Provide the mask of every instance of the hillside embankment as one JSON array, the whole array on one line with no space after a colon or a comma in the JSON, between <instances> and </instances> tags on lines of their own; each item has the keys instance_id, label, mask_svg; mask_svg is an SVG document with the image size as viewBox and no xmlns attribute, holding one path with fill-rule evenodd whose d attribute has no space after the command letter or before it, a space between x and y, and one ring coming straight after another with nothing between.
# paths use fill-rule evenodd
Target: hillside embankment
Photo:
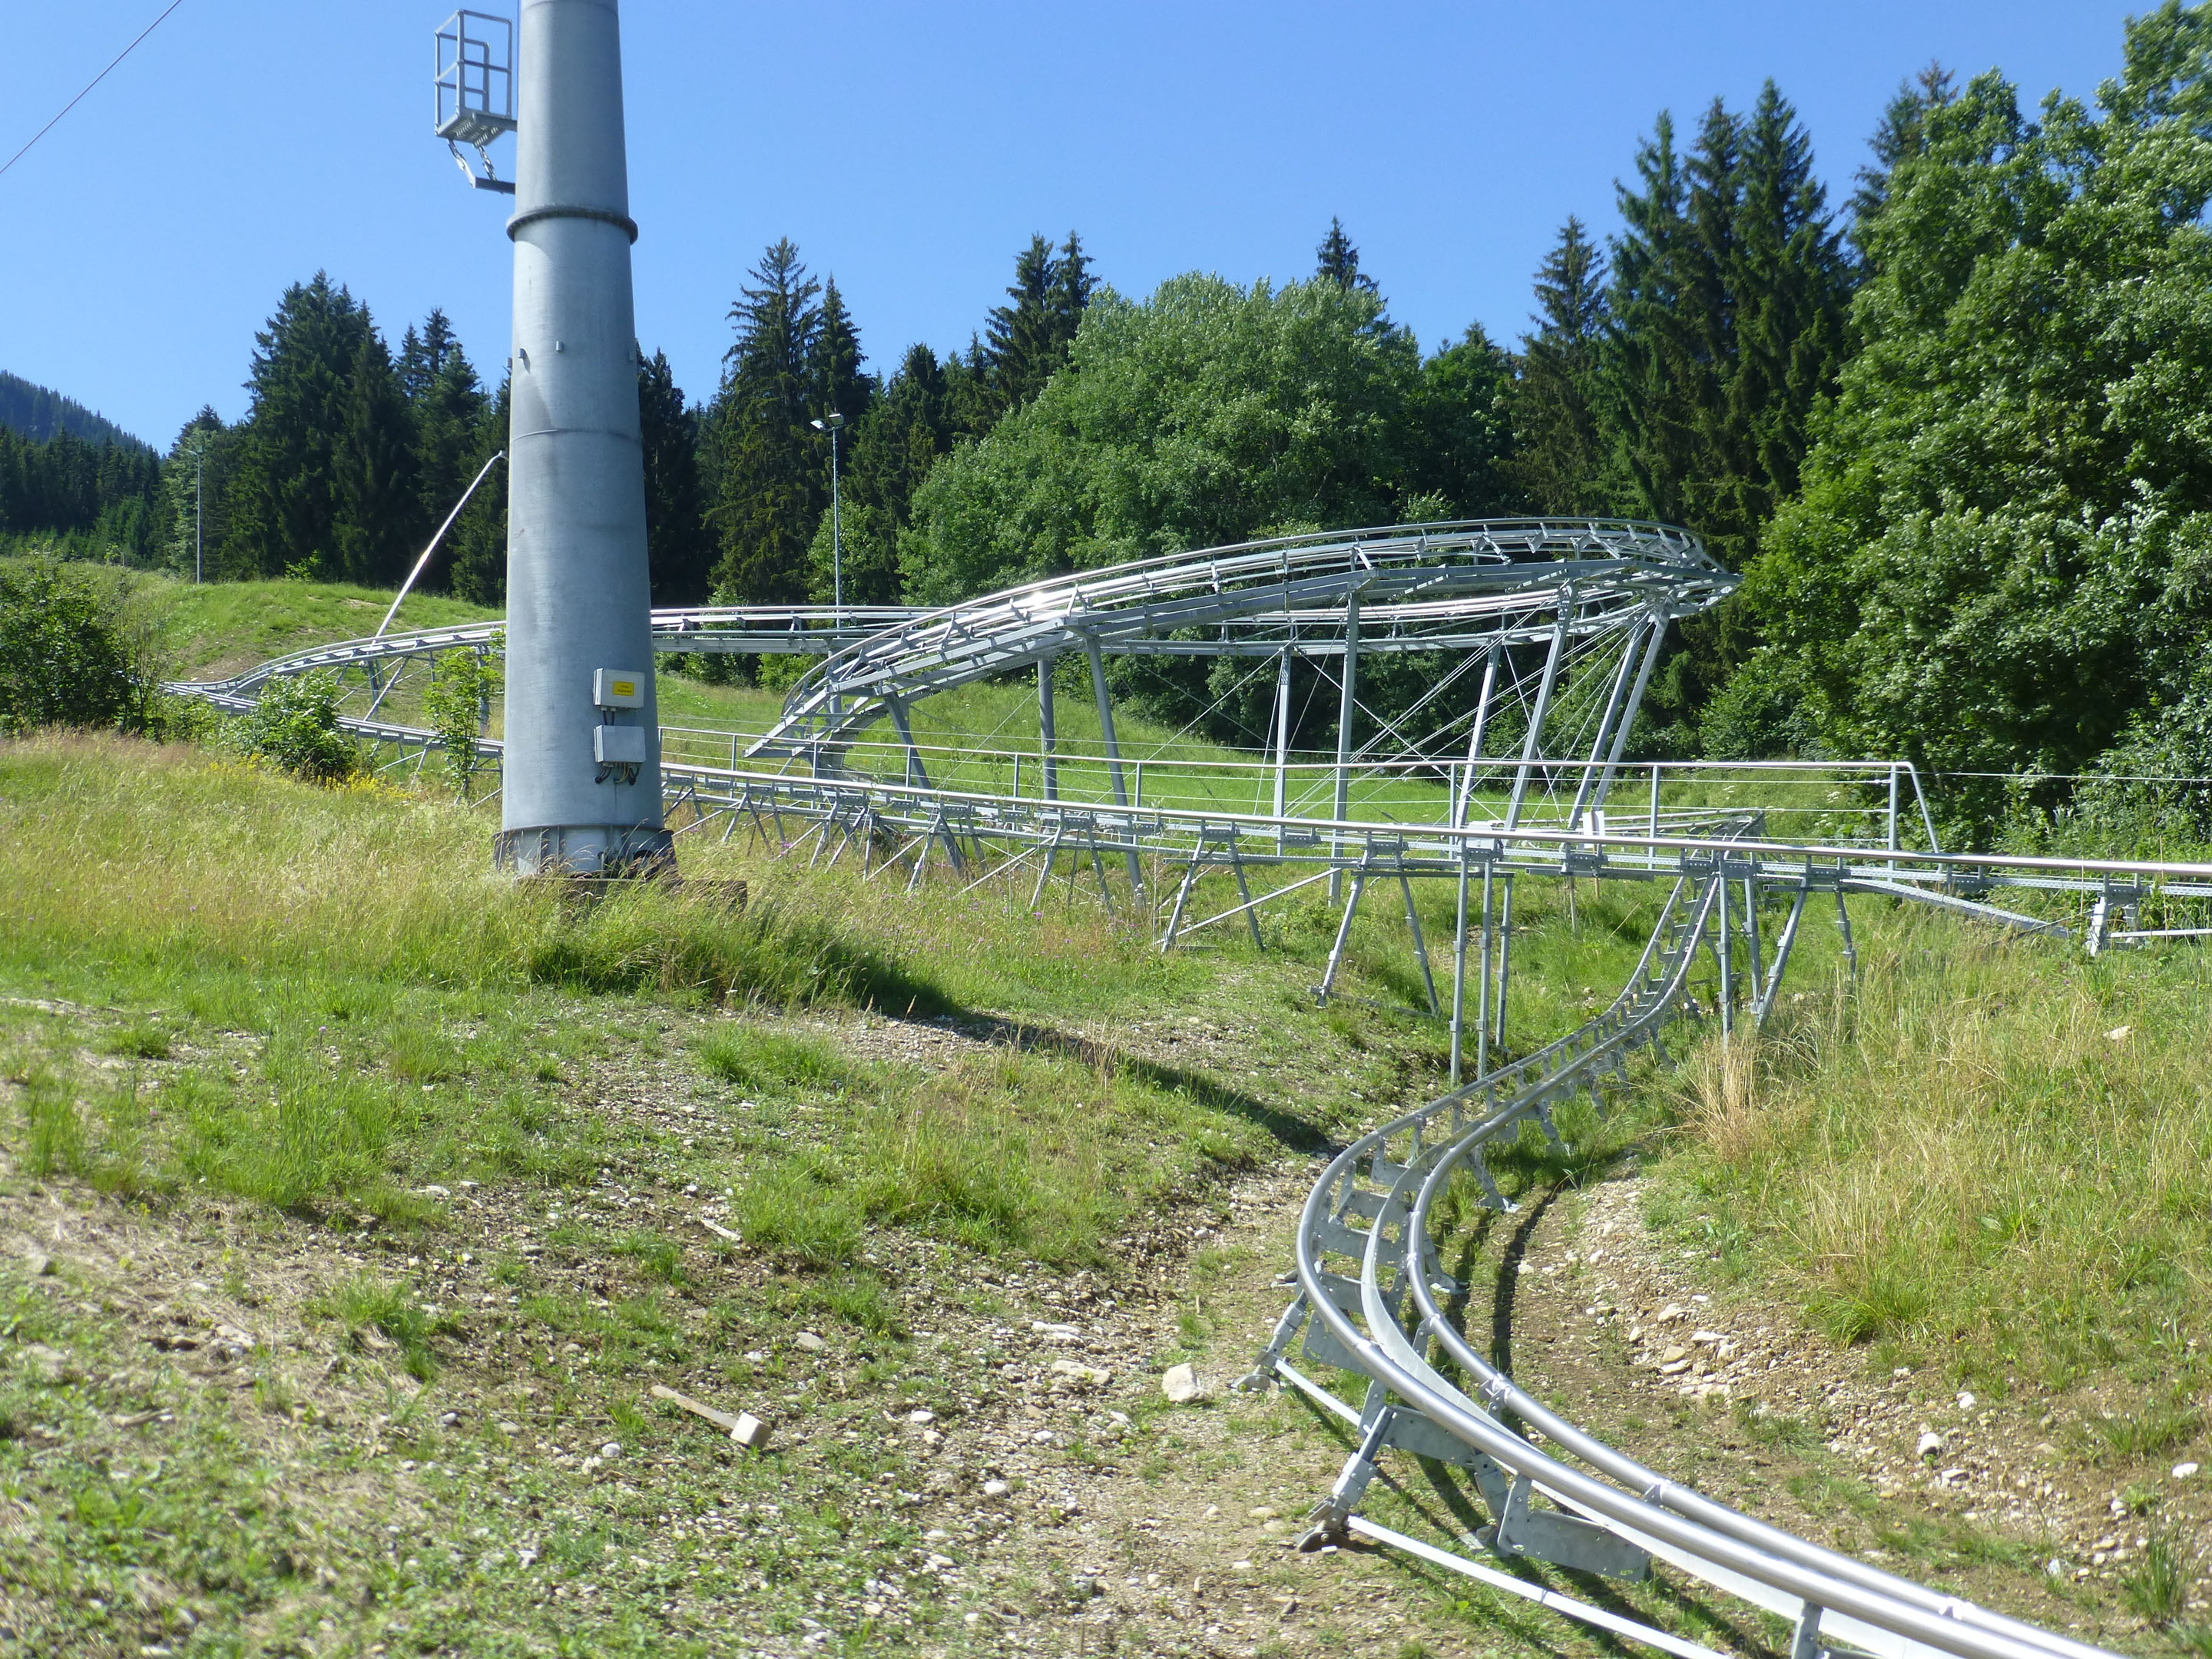
<instances>
[{"instance_id":1,"label":"hillside embankment","mask_svg":"<svg viewBox=\"0 0 2212 1659\"><path fill-rule=\"evenodd\" d=\"M586 905L488 875L485 817L424 790L312 787L190 749L44 736L0 750L0 1644L41 1652L1441 1653L1589 1648L1576 1630L1397 1559L1288 1547L1348 1448L1296 1396L1228 1393L1280 1310L1292 1212L1328 1146L1442 1085L1439 1033L1411 1012L1402 917L1361 920L1343 1002L1312 1003L1333 918L1318 904L1271 922L1265 953L1237 939L1170 957L1079 897L895 890L707 837L685 853L701 882ZM2148 1653L2196 1638L2212 1481L2172 1472L2203 1455L2204 972L2185 951L2087 961L1867 905L1855 996L1815 936L1771 1040L1723 1051L1695 1029L1610 1121L1571 1118L1571 1157L1531 1142L1493 1164L1523 1209L1452 1236L1466 1325L1577 1419L1771 1518L2024 1613ZM1530 884L1516 939L1516 1042L1533 1044L1582 1018L1632 964L1649 896L1585 884L1574 909ZM1733 1652L1771 1650L1778 1633L1662 1585L1626 1590L1553 1580ZM1376 1519L1446 1542L1483 1520L1437 1472L1405 1462L1370 1493ZM750 1451L655 1389L768 1424ZM1173 1405L1160 1377L1188 1362L1205 1390Z\"/></svg>"}]
</instances>

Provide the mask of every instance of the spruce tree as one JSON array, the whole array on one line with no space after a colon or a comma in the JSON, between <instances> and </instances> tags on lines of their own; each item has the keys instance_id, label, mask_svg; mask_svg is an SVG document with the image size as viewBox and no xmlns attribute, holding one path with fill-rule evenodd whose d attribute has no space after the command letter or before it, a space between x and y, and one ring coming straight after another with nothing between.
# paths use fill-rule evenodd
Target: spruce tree
<instances>
[{"instance_id":1,"label":"spruce tree","mask_svg":"<svg viewBox=\"0 0 2212 1659\"><path fill-rule=\"evenodd\" d=\"M198 563L212 576L223 544L226 523L223 514L224 485L236 452L237 433L226 426L211 405L206 405L183 426L171 447L162 470L162 564L189 579Z\"/></svg>"},{"instance_id":2,"label":"spruce tree","mask_svg":"<svg viewBox=\"0 0 2212 1659\"><path fill-rule=\"evenodd\" d=\"M638 378L646 501L647 532L652 602L658 606L692 605L706 601L714 554L707 532L697 453L698 416L686 404L664 350L647 360L640 349Z\"/></svg>"},{"instance_id":3,"label":"spruce tree","mask_svg":"<svg viewBox=\"0 0 2212 1659\"><path fill-rule=\"evenodd\" d=\"M1014 283L1006 290L1012 304L994 307L988 316L985 351L992 388L1000 411L1030 402L1064 363L1095 284L1078 234L1073 231L1057 251L1042 235L1033 235L1028 246L1017 255Z\"/></svg>"},{"instance_id":4,"label":"spruce tree","mask_svg":"<svg viewBox=\"0 0 2212 1659\"><path fill-rule=\"evenodd\" d=\"M1607 509L1603 480L1607 457L1596 407L1597 380L1610 313L1606 298L1604 258L1579 219L1571 216L1536 275L1537 331L1522 337L1514 404L1515 455L1510 469L1529 508L1541 514L1596 514Z\"/></svg>"},{"instance_id":5,"label":"spruce tree","mask_svg":"<svg viewBox=\"0 0 2212 1659\"><path fill-rule=\"evenodd\" d=\"M498 447L483 441L490 402L442 311L434 309L419 331L411 325L404 337L395 371L414 418L416 434L414 457L420 524L426 537L443 523L486 459ZM449 586L453 553L450 532L419 583L428 588Z\"/></svg>"},{"instance_id":6,"label":"spruce tree","mask_svg":"<svg viewBox=\"0 0 2212 1659\"><path fill-rule=\"evenodd\" d=\"M1814 403L1832 387L1847 351L1845 321L1854 276L1814 168L1810 143L1790 107L1769 82L1749 117L1737 118L1715 100L1687 156L1675 151L1672 121L1663 112L1636 161L1638 186L1619 188L1625 232L1614 243L1601 418L1622 476L1620 507L1696 530L1722 562L1741 569L1758 555L1765 525L1798 479ZM1674 722L1676 743L1690 744L1702 705L1757 641L1732 603L1689 623L1647 699L1656 719Z\"/></svg>"},{"instance_id":7,"label":"spruce tree","mask_svg":"<svg viewBox=\"0 0 2212 1659\"><path fill-rule=\"evenodd\" d=\"M417 484L415 423L387 347L372 326L356 349L341 405L341 437L332 453L336 568L325 562L319 572L370 586L395 586L403 580L426 542L428 528Z\"/></svg>"},{"instance_id":8,"label":"spruce tree","mask_svg":"<svg viewBox=\"0 0 2212 1659\"><path fill-rule=\"evenodd\" d=\"M508 493L501 470L495 470L475 492L447 536L436 563L443 567L444 583L458 596L488 606L503 604L506 592ZM477 429L471 477L493 455L508 450L513 379L509 373L490 398Z\"/></svg>"},{"instance_id":9,"label":"spruce tree","mask_svg":"<svg viewBox=\"0 0 2212 1659\"><path fill-rule=\"evenodd\" d=\"M714 575L717 591L736 603L795 603L805 598L807 550L828 494L826 456L817 465L815 434L808 423L816 415L817 340L822 326L819 284L808 275L795 245L784 238L769 248L729 313L738 335L728 354L715 439L720 452L716 515L722 549Z\"/></svg>"},{"instance_id":10,"label":"spruce tree","mask_svg":"<svg viewBox=\"0 0 2212 1659\"><path fill-rule=\"evenodd\" d=\"M267 326L258 333L247 384L252 399L226 489L228 529L222 561L228 574L274 577L296 567L333 576L340 568L337 453L346 432L349 381L360 349L373 331L367 308L319 270L310 282L288 288Z\"/></svg>"},{"instance_id":11,"label":"spruce tree","mask_svg":"<svg viewBox=\"0 0 2212 1659\"><path fill-rule=\"evenodd\" d=\"M1853 248L1863 264L1868 258L1864 232L1889 201L1891 177L1899 164L1925 154L1930 115L1957 101L1954 76L1939 63L1932 62L1917 76L1902 84L1886 108L1869 142L1873 163L1858 170L1855 179L1856 188L1849 204Z\"/></svg>"},{"instance_id":12,"label":"spruce tree","mask_svg":"<svg viewBox=\"0 0 2212 1659\"><path fill-rule=\"evenodd\" d=\"M843 415L849 424L860 421L876 390L874 379L861 373L863 357L858 331L833 276L826 278L818 324L810 345L811 419L834 410Z\"/></svg>"},{"instance_id":13,"label":"spruce tree","mask_svg":"<svg viewBox=\"0 0 2212 1659\"><path fill-rule=\"evenodd\" d=\"M1316 250L1316 276L1335 283L1340 288L1376 295L1378 291L1375 279L1360 272L1358 251L1345 232L1340 219L1333 215L1330 229Z\"/></svg>"}]
</instances>

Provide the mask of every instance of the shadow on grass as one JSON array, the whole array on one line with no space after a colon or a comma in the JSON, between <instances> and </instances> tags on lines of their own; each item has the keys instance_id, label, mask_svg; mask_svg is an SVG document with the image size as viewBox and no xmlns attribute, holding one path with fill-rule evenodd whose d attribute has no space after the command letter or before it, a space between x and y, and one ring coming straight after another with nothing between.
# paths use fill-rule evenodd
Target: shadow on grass
<instances>
[{"instance_id":1,"label":"shadow on grass","mask_svg":"<svg viewBox=\"0 0 2212 1659\"><path fill-rule=\"evenodd\" d=\"M1341 1148L1314 1121L1282 1110L1251 1095L1224 1085L1204 1073L1161 1063L1131 1054L1115 1043L995 1015L954 1014L940 1022L980 1041L1075 1060L1092 1069L1129 1077L1162 1092L1184 1095L1198 1105L1242 1119L1263 1131L1285 1149L1305 1154L1333 1153Z\"/></svg>"}]
</instances>

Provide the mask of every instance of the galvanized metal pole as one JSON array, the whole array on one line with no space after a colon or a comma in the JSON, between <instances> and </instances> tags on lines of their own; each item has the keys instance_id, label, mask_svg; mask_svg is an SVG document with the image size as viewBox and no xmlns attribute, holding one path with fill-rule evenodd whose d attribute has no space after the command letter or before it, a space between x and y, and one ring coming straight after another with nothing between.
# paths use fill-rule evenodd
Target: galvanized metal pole
<instances>
[{"instance_id":1,"label":"galvanized metal pole","mask_svg":"<svg viewBox=\"0 0 2212 1659\"><path fill-rule=\"evenodd\" d=\"M1463 838L1459 844L1449 1059L1450 1084L1455 1089L1461 1084L1468 924L1469 875L1468 844Z\"/></svg>"},{"instance_id":2,"label":"galvanized metal pole","mask_svg":"<svg viewBox=\"0 0 2212 1659\"><path fill-rule=\"evenodd\" d=\"M1733 977L1729 892L1724 860L1716 856L1716 878L1718 885L1716 947L1719 977L1717 995L1722 1036L1725 1041L1732 1035Z\"/></svg>"},{"instance_id":3,"label":"galvanized metal pole","mask_svg":"<svg viewBox=\"0 0 2212 1659\"><path fill-rule=\"evenodd\" d=\"M1498 965L1492 1042L1502 1048L1505 1026L1510 976L1510 958L1515 878L1510 869L1502 878L1504 889L1498 930Z\"/></svg>"},{"instance_id":4,"label":"galvanized metal pole","mask_svg":"<svg viewBox=\"0 0 2212 1659\"><path fill-rule=\"evenodd\" d=\"M1340 679L1340 705L1338 727L1333 817L1340 822L1348 817L1350 738L1357 709L1356 692L1359 626L1359 593L1356 588L1347 595L1343 665ZM1340 902L1344 891L1342 868L1333 866L1328 884L1330 902ZM1341 841L1332 837L1332 862L1340 854Z\"/></svg>"},{"instance_id":5,"label":"galvanized metal pole","mask_svg":"<svg viewBox=\"0 0 2212 1659\"><path fill-rule=\"evenodd\" d=\"M1571 830L1580 828L1584 808L1589 804L1596 780L1597 765L1601 754L1607 752L1615 720L1621 717L1621 706L1631 677L1631 665L1638 659L1638 638L1632 632L1625 642L1606 706L1579 780L1567 827ZM1610 767L1607 768L1607 782L1610 782Z\"/></svg>"},{"instance_id":6,"label":"galvanized metal pole","mask_svg":"<svg viewBox=\"0 0 2212 1659\"><path fill-rule=\"evenodd\" d=\"M1476 767L1479 762L1494 688L1500 650L1500 642L1494 637L1486 649L1484 670L1474 718L1471 728L1466 769L1462 787L1454 807L1452 823L1455 828L1464 824L1470 807Z\"/></svg>"},{"instance_id":7,"label":"galvanized metal pole","mask_svg":"<svg viewBox=\"0 0 2212 1659\"><path fill-rule=\"evenodd\" d=\"M1479 1079L1486 1074L1490 1037L1492 996L1491 988L1493 936L1495 872L1494 858L1486 857L1482 878L1482 929L1480 937L1476 1032L1477 1049L1475 1075Z\"/></svg>"},{"instance_id":8,"label":"galvanized metal pole","mask_svg":"<svg viewBox=\"0 0 2212 1659\"><path fill-rule=\"evenodd\" d=\"M618 10L614 0L524 0L520 10L516 209L507 227L514 248L507 687L502 820L494 856L507 870L592 874L665 866L673 861L672 837L663 825L630 257L637 228L629 216Z\"/></svg>"},{"instance_id":9,"label":"galvanized metal pole","mask_svg":"<svg viewBox=\"0 0 2212 1659\"><path fill-rule=\"evenodd\" d=\"M1650 838L1656 840L1658 831L1662 766L1656 760L1652 765L1648 834ZM1655 846L1646 848L1646 867L1656 868L1659 851Z\"/></svg>"},{"instance_id":10,"label":"galvanized metal pole","mask_svg":"<svg viewBox=\"0 0 2212 1659\"><path fill-rule=\"evenodd\" d=\"M1893 854L1899 849L1899 772L1895 762L1889 765L1887 817L1887 849ZM1888 864L1888 873L1894 877L1898 866L1893 858Z\"/></svg>"},{"instance_id":11,"label":"galvanized metal pole","mask_svg":"<svg viewBox=\"0 0 2212 1659\"><path fill-rule=\"evenodd\" d=\"M1039 659L1037 667L1043 799L1057 800L1057 770L1053 678L1056 659L1047 657Z\"/></svg>"},{"instance_id":12,"label":"galvanized metal pole","mask_svg":"<svg viewBox=\"0 0 2212 1659\"><path fill-rule=\"evenodd\" d=\"M1291 648L1285 645L1279 660L1275 728L1275 758L1272 816L1279 821L1285 817L1287 751L1290 726L1291 671ZM1279 821L1275 832L1278 854L1283 850L1286 831Z\"/></svg>"},{"instance_id":13,"label":"galvanized metal pole","mask_svg":"<svg viewBox=\"0 0 2212 1659\"><path fill-rule=\"evenodd\" d=\"M1572 593L1562 594L1556 618L1554 632L1525 740L1504 825L1509 830L1517 825L1532 769L1540 744L1543 724L1547 715L1559 668L1564 656L1573 605Z\"/></svg>"},{"instance_id":14,"label":"galvanized metal pole","mask_svg":"<svg viewBox=\"0 0 2212 1659\"><path fill-rule=\"evenodd\" d=\"M1114 724L1111 700L1106 678L1102 650L1095 636L1086 636L1085 642L1092 680L1095 701L1108 759L1111 787L1116 804L1125 810L1130 807ZM1125 854L1133 896L1142 894L1146 889L1133 823L1129 826L1129 844Z\"/></svg>"},{"instance_id":15,"label":"galvanized metal pole","mask_svg":"<svg viewBox=\"0 0 2212 1659\"><path fill-rule=\"evenodd\" d=\"M839 425L833 423L830 428L832 445L833 519L833 628L842 629L843 623L843 606L842 577L842 535L839 504Z\"/></svg>"},{"instance_id":16,"label":"galvanized metal pole","mask_svg":"<svg viewBox=\"0 0 2212 1659\"><path fill-rule=\"evenodd\" d=\"M1636 679L1625 707L1620 711L1605 769L1590 807L1594 814L1603 810L1642 699L1657 658L1669 619L1662 611L1653 617Z\"/></svg>"}]
</instances>

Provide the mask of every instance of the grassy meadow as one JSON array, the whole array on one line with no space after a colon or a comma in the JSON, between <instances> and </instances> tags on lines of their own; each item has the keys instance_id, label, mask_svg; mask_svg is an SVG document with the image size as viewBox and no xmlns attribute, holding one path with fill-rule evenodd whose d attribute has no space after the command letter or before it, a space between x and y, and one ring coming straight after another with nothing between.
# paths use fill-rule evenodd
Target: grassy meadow
<instances>
[{"instance_id":1,"label":"grassy meadow","mask_svg":"<svg viewBox=\"0 0 2212 1659\"><path fill-rule=\"evenodd\" d=\"M1924 912L1897 911L1861 931L1862 983L1856 997L1828 993L1790 1006L1764 1041L1698 1047L1678 1081L1683 1130L1665 1168L1660 1212L1672 1225L1710 1243L1746 1277L1784 1282L1830 1339L1942 1368L1986 1394L2030 1385L2097 1394L2084 1435L2114 1449L2153 1454L2197 1440L2206 1426L2212 1335L2212 962L2191 945L2109 952L2094 960L2039 941L1997 937Z\"/></svg>"},{"instance_id":2,"label":"grassy meadow","mask_svg":"<svg viewBox=\"0 0 2212 1659\"><path fill-rule=\"evenodd\" d=\"M0 744L0 1625L39 1652L192 1651L707 1652L733 1619L797 1641L824 1594L850 1601L925 1546L883 1492L923 1478L872 1425L910 1406L988 1393L997 1353L930 1330L917 1309L1003 1320L1021 1274L1083 1275L1132 1295L1131 1243L1443 1089L1447 1059L1395 884L1371 884L1329 1006L1312 998L1337 922L1318 883L1267 911L1262 950L1226 925L1164 957L1117 869L1112 915L1083 882L924 883L807 865L710 822L679 840L685 883L587 896L490 872L491 810L459 804L440 778L319 787L204 750L52 732ZM1510 1192L1571 1188L1637 1163L1650 1218L1871 1370L1930 1366L1993 1399L2037 1393L2070 1455L2120 1482L2205 1449L2212 1274L2211 971L2186 945L2100 957L1857 897L1858 982L1848 983L1831 911L1808 912L1778 1016L1763 1039L1680 1026L1608 1120L1570 1108L1564 1156L1532 1131L1492 1164ZM1609 1002L1636 963L1663 887L1520 881L1505 1056L1562 1035ZM176 650L206 672L374 625L378 596L276 583L161 592ZM777 1398L805 1440L750 1460L719 1443L605 1478L586 1448L668 1444L673 1416L645 1387L656 1374L719 1395ZM1010 788L1012 762L977 752L1033 741L1033 686L969 686L916 709L917 734L957 760L938 781ZM1128 717L1121 734L1146 785L1249 811L1262 780L1237 754ZM148 1336L213 1297L264 1324L216 1388L149 1363ZM1776 799L1840 826L1868 793L1811 772L1670 779L1663 808ZM775 694L662 675L667 721L758 730ZM735 1553L664 1546L666 1516L775 1508L781 1530ZM1453 892L1441 881L1414 889L1440 994L1449 997ZM1097 752L1088 702L1061 698L1062 742ZM957 1645L953 1601L896 1640ZM1395 784L1403 811L1441 816L1440 784ZM1103 768L1071 757L1066 790L1104 789ZM106 1278L57 1259L105 1239ZM1190 915L1231 902L1227 877L1208 877ZM924 1059L909 1032L980 1036ZM790 1347L801 1322L827 1347L808 1360ZM526 1460L530 1433L568 1449Z\"/></svg>"}]
</instances>

